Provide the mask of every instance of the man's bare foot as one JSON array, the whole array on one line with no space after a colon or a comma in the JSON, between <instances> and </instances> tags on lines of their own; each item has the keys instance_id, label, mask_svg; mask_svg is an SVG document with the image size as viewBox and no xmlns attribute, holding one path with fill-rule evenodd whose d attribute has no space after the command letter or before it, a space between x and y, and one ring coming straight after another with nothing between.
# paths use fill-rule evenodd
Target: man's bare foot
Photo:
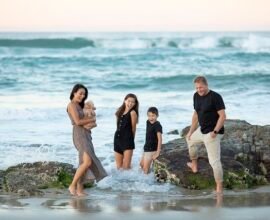
<instances>
[{"instance_id":1,"label":"man's bare foot","mask_svg":"<svg viewBox=\"0 0 270 220\"><path fill-rule=\"evenodd\" d=\"M223 195L223 186L222 182L217 182L216 185L216 194Z\"/></svg>"},{"instance_id":2,"label":"man's bare foot","mask_svg":"<svg viewBox=\"0 0 270 220\"><path fill-rule=\"evenodd\" d=\"M214 190L213 193L214 196L219 197L223 197L223 192L221 191L217 192L219 191Z\"/></svg>"},{"instance_id":3,"label":"man's bare foot","mask_svg":"<svg viewBox=\"0 0 270 220\"><path fill-rule=\"evenodd\" d=\"M218 183L214 192L212 193L216 196L221 196L222 198L223 194L223 187L222 183Z\"/></svg>"},{"instance_id":4,"label":"man's bare foot","mask_svg":"<svg viewBox=\"0 0 270 220\"><path fill-rule=\"evenodd\" d=\"M223 190L222 189L220 190L217 189L214 191L216 195L221 195L222 197L223 194Z\"/></svg>"},{"instance_id":5,"label":"man's bare foot","mask_svg":"<svg viewBox=\"0 0 270 220\"><path fill-rule=\"evenodd\" d=\"M71 195L76 196L77 194L76 195L76 191L75 187L74 187L70 185L68 189Z\"/></svg>"},{"instance_id":6,"label":"man's bare foot","mask_svg":"<svg viewBox=\"0 0 270 220\"><path fill-rule=\"evenodd\" d=\"M223 194L216 194L216 207L222 207L223 203Z\"/></svg>"},{"instance_id":7,"label":"man's bare foot","mask_svg":"<svg viewBox=\"0 0 270 220\"><path fill-rule=\"evenodd\" d=\"M187 165L192 171L193 173L197 173L198 171L197 167L193 166L192 162L188 162Z\"/></svg>"},{"instance_id":8,"label":"man's bare foot","mask_svg":"<svg viewBox=\"0 0 270 220\"><path fill-rule=\"evenodd\" d=\"M215 190L215 193L219 195L223 195L223 190Z\"/></svg>"}]
</instances>

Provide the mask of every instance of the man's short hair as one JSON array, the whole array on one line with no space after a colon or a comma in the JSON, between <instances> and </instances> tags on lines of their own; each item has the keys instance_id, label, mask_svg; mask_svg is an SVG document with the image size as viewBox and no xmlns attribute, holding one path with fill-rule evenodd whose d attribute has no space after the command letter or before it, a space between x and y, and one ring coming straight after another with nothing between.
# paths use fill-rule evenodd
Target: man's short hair
<instances>
[{"instance_id":1,"label":"man's short hair","mask_svg":"<svg viewBox=\"0 0 270 220\"><path fill-rule=\"evenodd\" d=\"M202 83L206 85L208 85L208 83L206 77L202 76L197 76L194 80L193 82L196 83Z\"/></svg>"}]
</instances>

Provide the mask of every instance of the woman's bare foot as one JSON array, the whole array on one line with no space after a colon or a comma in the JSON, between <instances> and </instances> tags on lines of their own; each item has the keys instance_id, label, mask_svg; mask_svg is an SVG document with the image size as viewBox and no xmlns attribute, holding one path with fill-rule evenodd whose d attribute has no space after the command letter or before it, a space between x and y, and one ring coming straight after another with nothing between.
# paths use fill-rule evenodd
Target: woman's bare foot
<instances>
[{"instance_id":1,"label":"woman's bare foot","mask_svg":"<svg viewBox=\"0 0 270 220\"><path fill-rule=\"evenodd\" d=\"M197 173L198 171L197 167L196 167L191 163L193 162L188 162L187 165L192 171L193 173Z\"/></svg>"},{"instance_id":2,"label":"woman's bare foot","mask_svg":"<svg viewBox=\"0 0 270 220\"><path fill-rule=\"evenodd\" d=\"M75 187L70 185L68 189L71 195L76 196L77 195L76 192L76 188Z\"/></svg>"},{"instance_id":3,"label":"woman's bare foot","mask_svg":"<svg viewBox=\"0 0 270 220\"><path fill-rule=\"evenodd\" d=\"M78 191L77 194L77 196L81 197L89 195L83 191Z\"/></svg>"}]
</instances>

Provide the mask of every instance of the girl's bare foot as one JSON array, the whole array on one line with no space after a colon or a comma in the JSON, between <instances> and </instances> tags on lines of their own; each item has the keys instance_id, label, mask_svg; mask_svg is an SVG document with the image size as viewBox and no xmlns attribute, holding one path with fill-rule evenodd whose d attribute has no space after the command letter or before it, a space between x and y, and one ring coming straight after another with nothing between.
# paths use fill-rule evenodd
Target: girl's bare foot
<instances>
[{"instance_id":1,"label":"girl's bare foot","mask_svg":"<svg viewBox=\"0 0 270 220\"><path fill-rule=\"evenodd\" d=\"M193 166L192 162L188 162L187 165L192 171L193 173L197 173L198 171L197 167Z\"/></svg>"},{"instance_id":2,"label":"girl's bare foot","mask_svg":"<svg viewBox=\"0 0 270 220\"><path fill-rule=\"evenodd\" d=\"M71 195L76 196L77 195L76 192L76 188L75 187L70 185L68 189Z\"/></svg>"}]
</instances>

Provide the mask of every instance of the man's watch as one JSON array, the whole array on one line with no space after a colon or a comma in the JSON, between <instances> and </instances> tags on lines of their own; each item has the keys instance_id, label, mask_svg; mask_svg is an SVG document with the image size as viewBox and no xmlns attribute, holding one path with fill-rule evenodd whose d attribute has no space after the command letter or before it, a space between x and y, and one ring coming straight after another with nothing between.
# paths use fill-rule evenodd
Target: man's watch
<instances>
[{"instance_id":1,"label":"man's watch","mask_svg":"<svg viewBox=\"0 0 270 220\"><path fill-rule=\"evenodd\" d=\"M218 131L214 130L213 132L216 134L218 134Z\"/></svg>"}]
</instances>

